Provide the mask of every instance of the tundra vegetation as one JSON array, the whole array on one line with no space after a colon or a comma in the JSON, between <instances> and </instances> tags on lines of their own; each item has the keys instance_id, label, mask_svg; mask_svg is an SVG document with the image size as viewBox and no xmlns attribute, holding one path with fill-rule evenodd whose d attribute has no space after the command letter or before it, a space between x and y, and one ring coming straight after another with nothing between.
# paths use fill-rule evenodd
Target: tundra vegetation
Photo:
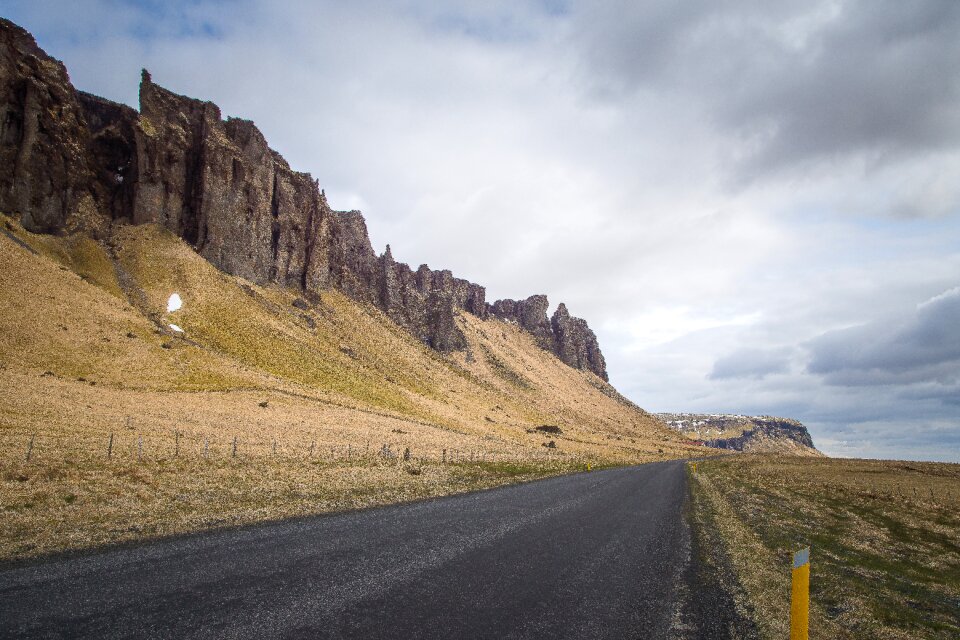
<instances>
[{"instance_id":1,"label":"tundra vegetation","mask_svg":"<svg viewBox=\"0 0 960 640\"><path fill-rule=\"evenodd\" d=\"M788 638L792 552L809 545L811 549L811 638L916 639L951 639L960 637L960 464L788 457L769 455L740 455L699 462L691 472L692 502L701 558L729 578L727 586L736 593L739 609L756 622L763 638Z\"/></svg>"},{"instance_id":2,"label":"tundra vegetation","mask_svg":"<svg viewBox=\"0 0 960 640\"><path fill-rule=\"evenodd\" d=\"M701 451L625 399L594 373L566 366L515 323L460 312L455 318L468 343L466 350L440 354L417 340L378 309L328 288L311 302L281 285L262 286L219 271L172 233L156 225L120 226L103 243L82 235L30 234L13 218L0 215L0 374L5 396L0 413L0 560L16 562L52 553L261 521L390 503L499 485L583 469L688 456ZM170 312L171 293L178 293L183 306Z\"/></svg>"}]
</instances>

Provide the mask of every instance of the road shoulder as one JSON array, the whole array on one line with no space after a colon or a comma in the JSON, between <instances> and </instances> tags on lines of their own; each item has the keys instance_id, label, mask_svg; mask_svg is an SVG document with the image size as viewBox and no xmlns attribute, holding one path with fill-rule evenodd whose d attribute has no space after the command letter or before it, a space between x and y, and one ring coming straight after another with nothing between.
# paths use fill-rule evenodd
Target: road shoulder
<instances>
[{"instance_id":1,"label":"road shoulder","mask_svg":"<svg viewBox=\"0 0 960 640\"><path fill-rule=\"evenodd\" d=\"M690 465L686 465L687 483L687 501L685 505L685 517L690 526L690 560L684 573L682 606L679 619L684 633L678 637L702 640L724 639L753 640L761 637L745 592L737 577L725 541L719 533L714 512L705 502L710 500L692 474Z\"/></svg>"}]
</instances>

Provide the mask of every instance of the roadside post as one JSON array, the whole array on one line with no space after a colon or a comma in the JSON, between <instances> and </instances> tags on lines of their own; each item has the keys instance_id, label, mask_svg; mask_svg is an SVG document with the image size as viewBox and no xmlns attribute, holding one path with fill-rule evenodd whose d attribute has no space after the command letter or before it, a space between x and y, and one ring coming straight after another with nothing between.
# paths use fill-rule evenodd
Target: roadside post
<instances>
[{"instance_id":1,"label":"roadside post","mask_svg":"<svg viewBox=\"0 0 960 640\"><path fill-rule=\"evenodd\" d=\"M808 640L809 602L810 548L807 547L796 552L793 557L791 614L790 627L790 640Z\"/></svg>"}]
</instances>

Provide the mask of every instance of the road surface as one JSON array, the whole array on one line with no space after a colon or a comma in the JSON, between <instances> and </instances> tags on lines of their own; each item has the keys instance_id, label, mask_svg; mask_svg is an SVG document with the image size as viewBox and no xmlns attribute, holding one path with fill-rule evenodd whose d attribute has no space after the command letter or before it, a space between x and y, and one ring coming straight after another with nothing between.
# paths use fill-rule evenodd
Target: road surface
<instances>
[{"instance_id":1,"label":"road surface","mask_svg":"<svg viewBox=\"0 0 960 640\"><path fill-rule=\"evenodd\" d=\"M731 607L724 593L703 583L691 557L691 536L684 512L688 497L683 463L668 462L561 477L470 494L338 515L323 516L174 539L134 548L119 549L0 572L0 637L314 638L726 638Z\"/></svg>"}]
</instances>

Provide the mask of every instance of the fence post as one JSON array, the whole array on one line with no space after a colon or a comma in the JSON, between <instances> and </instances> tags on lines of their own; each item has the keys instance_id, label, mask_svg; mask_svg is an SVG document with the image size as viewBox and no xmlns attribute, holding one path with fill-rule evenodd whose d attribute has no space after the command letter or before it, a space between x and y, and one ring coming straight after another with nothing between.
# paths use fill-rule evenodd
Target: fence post
<instances>
[{"instance_id":1,"label":"fence post","mask_svg":"<svg viewBox=\"0 0 960 640\"><path fill-rule=\"evenodd\" d=\"M446 456L447 450L444 448L442 452L442 463L446 463Z\"/></svg>"},{"instance_id":2,"label":"fence post","mask_svg":"<svg viewBox=\"0 0 960 640\"><path fill-rule=\"evenodd\" d=\"M109 435L108 448L108 459L112 459L112 448L114 436L115 435L111 432Z\"/></svg>"},{"instance_id":3,"label":"fence post","mask_svg":"<svg viewBox=\"0 0 960 640\"><path fill-rule=\"evenodd\" d=\"M142 436L138 436L138 461L142 461L142 455L143 441Z\"/></svg>"},{"instance_id":4,"label":"fence post","mask_svg":"<svg viewBox=\"0 0 960 640\"><path fill-rule=\"evenodd\" d=\"M309 451L308 457L312 457L314 452L315 446L315 441L312 441L311 444Z\"/></svg>"},{"instance_id":5,"label":"fence post","mask_svg":"<svg viewBox=\"0 0 960 640\"><path fill-rule=\"evenodd\" d=\"M175 431L175 456L173 457L178 457L179 455L179 442L180 436L179 431Z\"/></svg>"},{"instance_id":6,"label":"fence post","mask_svg":"<svg viewBox=\"0 0 960 640\"><path fill-rule=\"evenodd\" d=\"M234 458L236 457L237 447L237 437L235 436L233 440L232 449L232 457Z\"/></svg>"},{"instance_id":7,"label":"fence post","mask_svg":"<svg viewBox=\"0 0 960 640\"><path fill-rule=\"evenodd\" d=\"M350 460L352 456L352 447L349 443L347 449L347 459Z\"/></svg>"},{"instance_id":8,"label":"fence post","mask_svg":"<svg viewBox=\"0 0 960 640\"><path fill-rule=\"evenodd\" d=\"M795 553L793 557L791 613L790 626L790 640L808 640L809 602L810 548L806 547Z\"/></svg>"},{"instance_id":9,"label":"fence post","mask_svg":"<svg viewBox=\"0 0 960 640\"><path fill-rule=\"evenodd\" d=\"M36 434L32 435L28 444L26 454L26 462L30 461L34 444L35 435Z\"/></svg>"}]
</instances>

